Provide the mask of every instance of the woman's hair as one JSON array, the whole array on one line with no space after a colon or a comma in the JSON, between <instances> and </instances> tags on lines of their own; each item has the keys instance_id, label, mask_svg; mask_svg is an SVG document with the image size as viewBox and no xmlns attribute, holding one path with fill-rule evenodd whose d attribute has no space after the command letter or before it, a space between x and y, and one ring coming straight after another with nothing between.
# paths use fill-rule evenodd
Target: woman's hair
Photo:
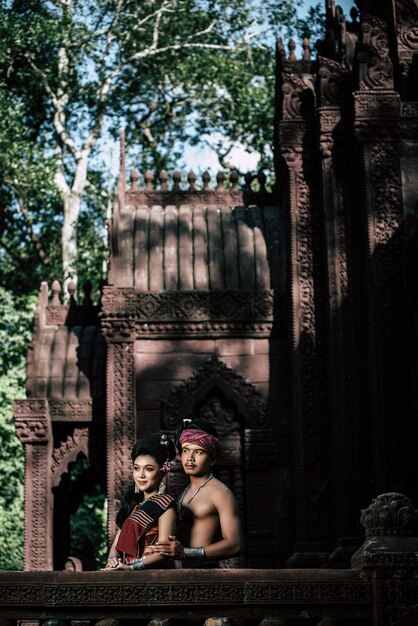
<instances>
[{"instance_id":1,"label":"woman's hair","mask_svg":"<svg viewBox=\"0 0 418 626\"><path fill-rule=\"evenodd\" d=\"M187 419L183 420L183 424L175 432L174 438L176 446L181 455L182 447L179 441L181 435L184 430L201 430L219 439L219 436L215 428L209 421L204 418L195 418L191 420Z\"/></svg>"},{"instance_id":2,"label":"woman's hair","mask_svg":"<svg viewBox=\"0 0 418 626\"><path fill-rule=\"evenodd\" d=\"M160 467L165 463L174 460L176 453L176 449L171 439L165 434L158 432L150 435L136 442L132 448L131 455L132 463L139 456L149 455L157 462ZM135 493L135 484L132 482L125 494L116 517L116 525L120 528L132 511L136 504L138 504L143 498L143 493Z\"/></svg>"}]
</instances>

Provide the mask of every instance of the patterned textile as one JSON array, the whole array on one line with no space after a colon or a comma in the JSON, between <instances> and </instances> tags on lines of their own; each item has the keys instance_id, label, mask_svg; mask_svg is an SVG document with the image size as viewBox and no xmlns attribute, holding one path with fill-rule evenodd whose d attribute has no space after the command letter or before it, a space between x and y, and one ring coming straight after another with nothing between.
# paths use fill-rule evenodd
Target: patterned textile
<instances>
[{"instance_id":1,"label":"patterned textile","mask_svg":"<svg viewBox=\"0 0 418 626\"><path fill-rule=\"evenodd\" d=\"M175 504L174 498L168 494L159 494L151 497L137 505L122 526L116 548L122 557L123 560L127 559L138 558L143 555L145 545L150 545L155 542L158 536L158 519L167 509Z\"/></svg>"},{"instance_id":2,"label":"patterned textile","mask_svg":"<svg viewBox=\"0 0 418 626\"><path fill-rule=\"evenodd\" d=\"M202 430L196 429L185 429L181 434L179 440L180 444L187 443L197 445L207 452L213 459L217 460L222 452L222 446L218 438L211 435Z\"/></svg>"}]
</instances>

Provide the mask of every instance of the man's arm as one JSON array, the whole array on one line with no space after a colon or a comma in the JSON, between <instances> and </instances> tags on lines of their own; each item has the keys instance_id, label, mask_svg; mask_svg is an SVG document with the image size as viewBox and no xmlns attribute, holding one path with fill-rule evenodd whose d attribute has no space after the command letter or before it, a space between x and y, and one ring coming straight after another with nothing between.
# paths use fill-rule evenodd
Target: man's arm
<instances>
[{"instance_id":1,"label":"man's arm","mask_svg":"<svg viewBox=\"0 0 418 626\"><path fill-rule=\"evenodd\" d=\"M214 505L218 513L222 538L221 540L204 547L206 558L212 560L226 559L236 556L240 553L242 545L242 538L241 529L236 500L231 491L227 490L226 492L222 491L215 492L214 497Z\"/></svg>"},{"instance_id":2,"label":"man's arm","mask_svg":"<svg viewBox=\"0 0 418 626\"><path fill-rule=\"evenodd\" d=\"M241 529L236 500L231 491L221 491L214 493L213 503L219 517L222 540L206 546L195 546L204 548L204 554L207 560L217 560L230 558L239 554L242 546L242 538ZM185 557L184 551L184 547L174 536L170 536L168 541L159 541L157 546L154 546L154 551L168 557L181 559Z\"/></svg>"}]
</instances>

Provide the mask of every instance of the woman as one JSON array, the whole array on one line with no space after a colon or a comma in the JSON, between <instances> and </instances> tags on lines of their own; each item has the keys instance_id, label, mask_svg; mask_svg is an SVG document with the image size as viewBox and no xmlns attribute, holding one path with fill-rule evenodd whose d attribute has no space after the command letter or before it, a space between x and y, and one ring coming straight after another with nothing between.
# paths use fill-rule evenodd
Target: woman
<instances>
[{"instance_id":1,"label":"woman","mask_svg":"<svg viewBox=\"0 0 418 626\"><path fill-rule=\"evenodd\" d=\"M174 460L176 453L175 445L164 433L154 433L137 442L133 447L131 455L133 463L133 476L134 484L128 489L117 517L116 522L120 529L117 533L109 552L108 558L105 569L132 569L137 570L164 566L167 559L160 554L152 553L152 549L147 548L158 541L168 540L169 535L174 535L176 523L176 511L174 497L164 493L165 489L163 478L170 469L170 461Z\"/></svg>"}]
</instances>

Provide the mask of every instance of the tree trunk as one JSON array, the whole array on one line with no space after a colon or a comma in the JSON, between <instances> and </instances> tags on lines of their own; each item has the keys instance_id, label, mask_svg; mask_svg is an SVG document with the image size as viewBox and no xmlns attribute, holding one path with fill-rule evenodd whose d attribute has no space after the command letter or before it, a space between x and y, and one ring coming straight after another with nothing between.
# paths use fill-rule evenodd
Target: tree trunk
<instances>
[{"instance_id":1,"label":"tree trunk","mask_svg":"<svg viewBox=\"0 0 418 626\"><path fill-rule=\"evenodd\" d=\"M81 204L81 194L71 191L62 194L64 206L64 218L62 230L62 252L63 266L64 288L64 293L66 295L68 283L72 280L77 281L77 272L76 268L77 260L77 226Z\"/></svg>"}]
</instances>

